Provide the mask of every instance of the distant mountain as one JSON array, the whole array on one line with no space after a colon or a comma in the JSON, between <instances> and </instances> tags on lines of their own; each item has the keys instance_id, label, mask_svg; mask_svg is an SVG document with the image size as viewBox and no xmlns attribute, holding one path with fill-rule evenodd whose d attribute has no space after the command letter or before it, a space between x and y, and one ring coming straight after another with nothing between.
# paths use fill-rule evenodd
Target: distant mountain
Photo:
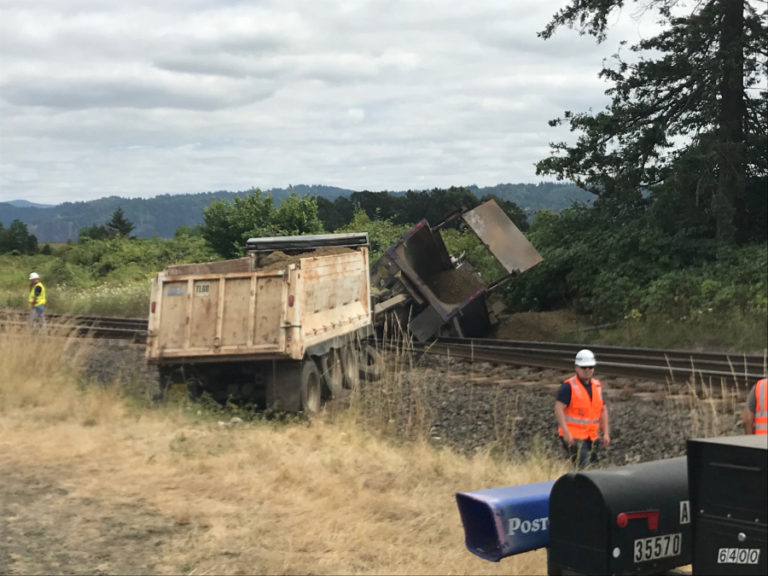
<instances>
[{"instance_id":1,"label":"distant mountain","mask_svg":"<svg viewBox=\"0 0 768 576\"><path fill-rule=\"evenodd\" d=\"M7 203L15 207L20 207L24 208L28 207L41 208L51 208L55 205L35 203L24 200L14 200Z\"/></svg>"},{"instance_id":2,"label":"distant mountain","mask_svg":"<svg viewBox=\"0 0 768 576\"><path fill-rule=\"evenodd\" d=\"M203 210L216 200L232 201L235 196L250 194L249 190L236 192L222 191L192 194L162 195L151 198L124 198L113 196L85 202L68 202L55 206L36 204L22 200L0 203L0 222L7 227L14 220L19 220L27 225L29 232L35 235L39 242L63 242L77 239L78 230L83 227L107 223L116 209L121 208L125 218L135 225L134 234L140 237L171 237L182 224L192 227L203 222ZM529 214L534 215L541 209L557 211L567 208L577 202L588 204L594 199L593 195L571 184L542 183L538 184L501 184L491 187L467 187L479 197L489 194L514 202ZM325 198L332 202L340 197L346 197L357 191L341 188L316 185L297 185L292 188L301 195L310 194ZM272 194L277 204L290 194L290 189L275 188L264 192Z\"/></svg>"}]
</instances>

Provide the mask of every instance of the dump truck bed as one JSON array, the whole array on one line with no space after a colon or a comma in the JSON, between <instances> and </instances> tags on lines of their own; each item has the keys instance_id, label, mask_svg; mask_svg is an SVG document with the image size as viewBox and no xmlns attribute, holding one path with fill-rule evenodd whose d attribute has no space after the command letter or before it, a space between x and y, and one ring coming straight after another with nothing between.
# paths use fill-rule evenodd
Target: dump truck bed
<instances>
[{"instance_id":1,"label":"dump truck bed","mask_svg":"<svg viewBox=\"0 0 768 576\"><path fill-rule=\"evenodd\" d=\"M229 261L172 266L157 274L151 284L151 298L146 358L153 363L181 363L283 359L302 359L308 351L371 326L370 290L367 246L351 247L332 246L298 254L272 251Z\"/></svg>"}]
</instances>

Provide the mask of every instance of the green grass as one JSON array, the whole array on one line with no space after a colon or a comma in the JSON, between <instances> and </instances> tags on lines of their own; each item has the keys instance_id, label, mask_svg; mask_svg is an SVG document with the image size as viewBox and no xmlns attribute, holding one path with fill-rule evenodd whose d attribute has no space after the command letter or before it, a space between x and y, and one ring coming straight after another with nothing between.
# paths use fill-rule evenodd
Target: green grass
<instances>
[{"instance_id":1,"label":"green grass","mask_svg":"<svg viewBox=\"0 0 768 576\"><path fill-rule=\"evenodd\" d=\"M711 351L736 352L751 354L765 354L768 349L768 318L763 314L754 314L750 315L736 311L726 315L702 315L697 317L671 321L659 316L636 318L630 318L610 327L573 332L563 335L562 340L566 342L669 349L697 349Z\"/></svg>"}]
</instances>

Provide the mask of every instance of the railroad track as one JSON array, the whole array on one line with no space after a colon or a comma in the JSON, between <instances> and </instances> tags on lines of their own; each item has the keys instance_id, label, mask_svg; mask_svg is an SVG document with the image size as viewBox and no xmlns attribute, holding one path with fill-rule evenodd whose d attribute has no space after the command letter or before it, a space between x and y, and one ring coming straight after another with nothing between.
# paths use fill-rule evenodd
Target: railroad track
<instances>
[{"instance_id":1,"label":"railroad track","mask_svg":"<svg viewBox=\"0 0 768 576\"><path fill-rule=\"evenodd\" d=\"M590 345L598 360L599 374L633 378L644 378L660 381L686 381L695 376L698 383L726 383L730 385L749 386L768 373L766 356L731 353L719 353ZM423 353L447 355L467 360L546 368L568 371L573 367L573 358L582 345L560 343L487 339L441 338L431 343L411 343L412 349ZM46 314L50 328L60 327L67 333L83 337L124 339L139 343L146 342L147 319L133 318ZM14 311L0 311L0 325L26 326L27 314ZM402 348L403 343L387 343L386 348Z\"/></svg>"},{"instance_id":2,"label":"railroad track","mask_svg":"<svg viewBox=\"0 0 768 576\"><path fill-rule=\"evenodd\" d=\"M54 314L46 314L46 321L50 330L80 337L105 338L130 340L136 342L146 342L147 320L140 318L108 317L102 316L82 316ZM0 316L0 325L20 328L27 325L27 315L21 312L11 311L1 311Z\"/></svg>"},{"instance_id":3,"label":"railroad track","mask_svg":"<svg viewBox=\"0 0 768 576\"><path fill-rule=\"evenodd\" d=\"M717 383L724 382L730 385L751 385L768 373L766 356L731 353L718 353L588 345L597 357L599 373L613 376L651 379L661 381L674 381L689 380L694 376L698 383ZM413 348L424 353L449 355L460 359L565 370L571 370L576 352L586 346L560 343L482 339L442 338L432 343L413 343Z\"/></svg>"}]
</instances>

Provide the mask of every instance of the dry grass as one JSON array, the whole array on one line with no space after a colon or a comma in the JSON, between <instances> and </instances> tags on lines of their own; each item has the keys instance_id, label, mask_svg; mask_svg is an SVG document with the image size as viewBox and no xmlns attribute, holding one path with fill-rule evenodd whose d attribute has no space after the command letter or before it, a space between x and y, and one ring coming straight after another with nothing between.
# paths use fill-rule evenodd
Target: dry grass
<instances>
[{"instance_id":1,"label":"dry grass","mask_svg":"<svg viewBox=\"0 0 768 576\"><path fill-rule=\"evenodd\" d=\"M96 497L104 501L106 515L110 502L151 507L183 529L151 553L160 555L163 572L196 574L277 573L358 574L530 574L546 572L545 552L541 550L510 558L494 565L468 553L454 497L455 492L534 482L556 478L562 471L543 459L523 465L515 465L481 454L469 459L447 450L435 450L419 440L393 444L378 434L363 430L353 413L312 421L257 421L236 425L224 424L181 403L170 403L160 411L141 410L111 389L83 386L79 377L75 339L0 333L0 460L18 470L43 466L54 469L69 498ZM414 422L414 431L426 423Z\"/></svg>"}]
</instances>

